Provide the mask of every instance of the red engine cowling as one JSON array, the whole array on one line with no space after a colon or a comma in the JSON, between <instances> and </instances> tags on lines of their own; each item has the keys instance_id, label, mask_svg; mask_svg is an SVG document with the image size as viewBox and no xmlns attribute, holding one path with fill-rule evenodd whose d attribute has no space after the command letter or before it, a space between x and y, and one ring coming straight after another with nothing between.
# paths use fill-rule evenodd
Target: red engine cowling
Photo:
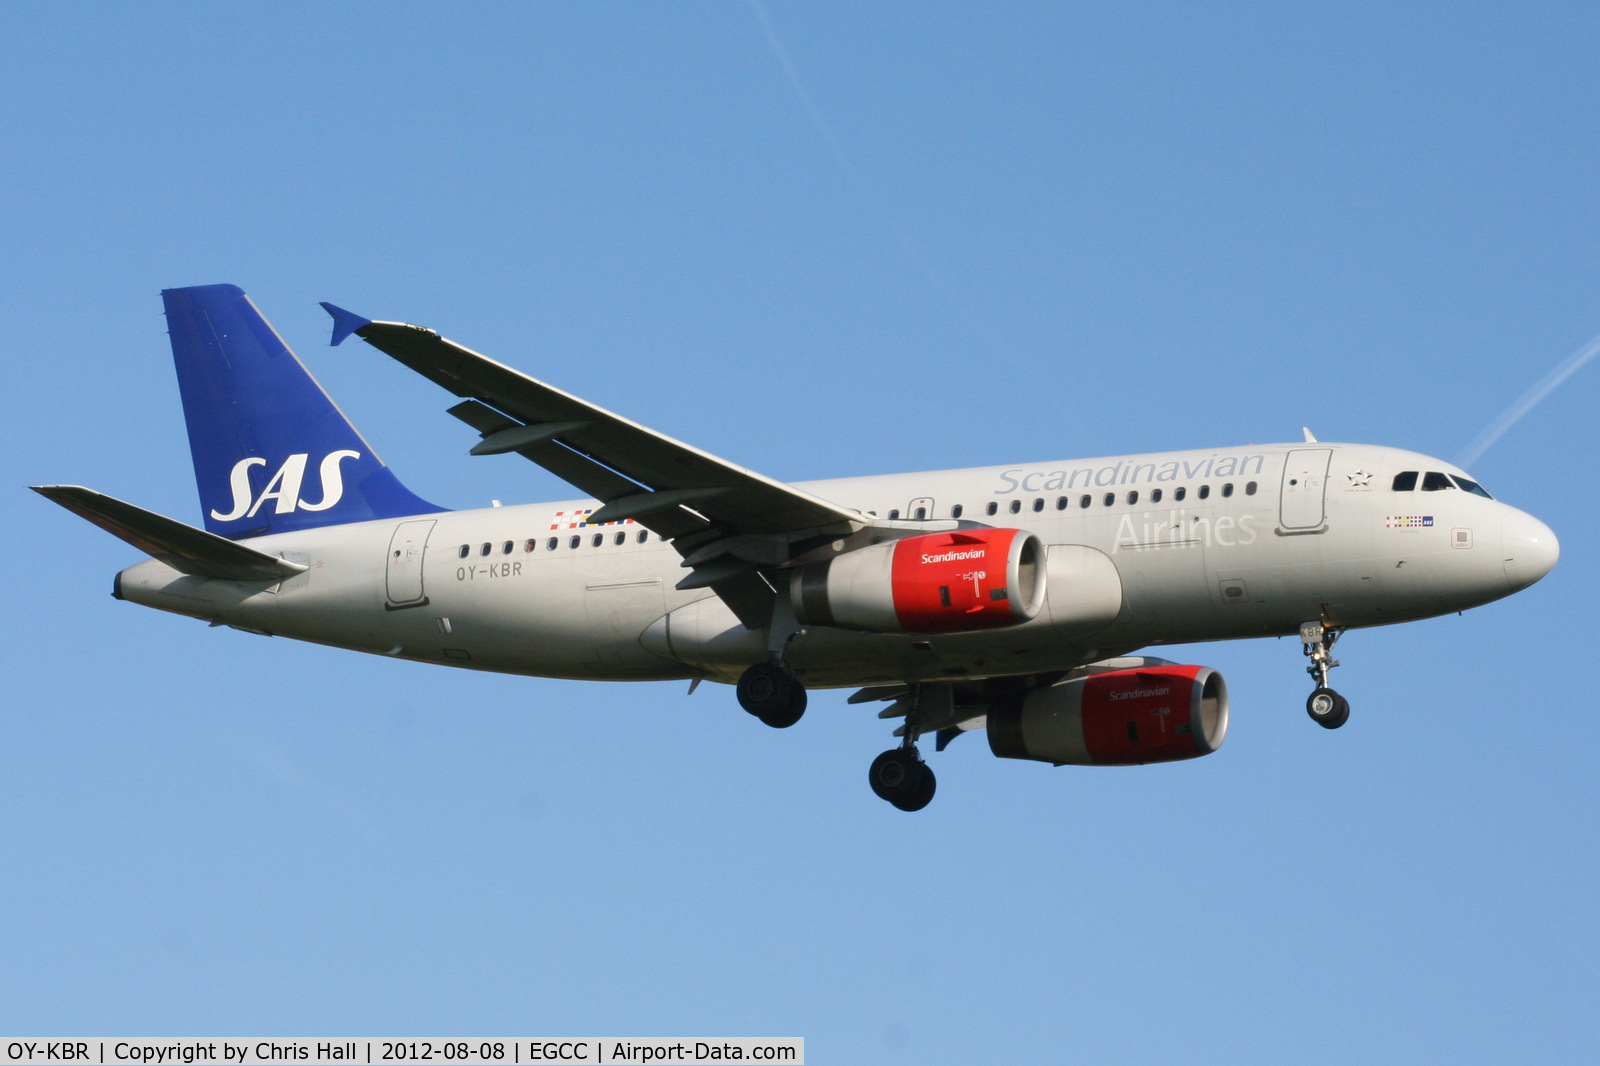
<instances>
[{"instance_id":1,"label":"red engine cowling","mask_svg":"<svg viewBox=\"0 0 1600 1066\"><path fill-rule=\"evenodd\" d=\"M881 632L958 632L1016 625L1035 618L1045 599L1044 549L1036 536L1017 529L976 529L914 536L849 552L831 559L797 568L791 578L791 600L797 619L803 624L835 626Z\"/></svg>"},{"instance_id":2,"label":"red engine cowling","mask_svg":"<svg viewBox=\"0 0 1600 1066\"><path fill-rule=\"evenodd\" d=\"M991 706L986 721L991 750L999 757L1084 765L1128 765L1182 760L1212 753L1222 745L1228 726L1228 694L1221 674L1206 666L1172 665L1108 672L1060 683Z\"/></svg>"}]
</instances>

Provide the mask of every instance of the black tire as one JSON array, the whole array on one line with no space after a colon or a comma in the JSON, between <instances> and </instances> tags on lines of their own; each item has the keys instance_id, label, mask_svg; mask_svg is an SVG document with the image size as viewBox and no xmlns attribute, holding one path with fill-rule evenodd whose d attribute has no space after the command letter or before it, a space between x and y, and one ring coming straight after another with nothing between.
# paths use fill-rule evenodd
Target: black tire
<instances>
[{"instance_id":1,"label":"black tire","mask_svg":"<svg viewBox=\"0 0 1600 1066\"><path fill-rule=\"evenodd\" d=\"M791 679L791 701L789 707L782 711L760 716L760 720L769 727L781 729L790 727L799 721L807 708L807 695L803 686Z\"/></svg>"},{"instance_id":2,"label":"black tire","mask_svg":"<svg viewBox=\"0 0 1600 1066\"><path fill-rule=\"evenodd\" d=\"M901 801L891 801L898 809L909 812L921 810L929 804L934 796L936 789L936 778L932 768L923 764L921 782L916 793L908 799Z\"/></svg>"},{"instance_id":3,"label":"black tire","mask_svg":"<svg viewBox=\"0 0 1600 1066\"><path fill-rule=\"evenodd\" d=\"M807 701L804 686L783 667L773 663L758 663L748 668L737 683L737 697L741 706L748 712L774 728L786 728L798 721L805 711Z\"/></svg>"},{"instance_id":4,"label":"black tire","mask_svg":"<svg viewBox=\"0 0 1600 1066\"><path fill-rule=\"evenodd\" d=\"M1321 726L1327 729L1336 729L1345 724L1349 717L1350 709L1346 699L1330 688L1318 687L1308 699L1306 706L1308 715Z\"/></svg>"},{"instance_id":5,"label":"black tire","mask_svg":"<svg viewBox=\"0 0 1600 1066\"><path fill-rule=\"evenodd\" d=\"M869 770L869 785L877 796L902 809L918 809L906 806L918 798L925 777L930 776L926 766L914 752L904 748L894 748L880 754L873 762Z\"/></svg>"}]
</instances>

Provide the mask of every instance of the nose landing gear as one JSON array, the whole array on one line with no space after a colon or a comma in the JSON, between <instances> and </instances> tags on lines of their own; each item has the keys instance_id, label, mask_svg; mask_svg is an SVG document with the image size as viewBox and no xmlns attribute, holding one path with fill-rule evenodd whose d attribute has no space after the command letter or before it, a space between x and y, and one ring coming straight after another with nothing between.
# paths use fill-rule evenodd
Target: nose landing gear
<instances>
[{"instance_id":1,"label":"nose landing gear","mask_svg":"<svg viewBox=\"0 0 1600 1066\"><path fill-rule=\"evenodd\" d=\"M1343 628L1325 625L1321 620L1301 624L1300 635L1304 655L1312 660L1307 669L1316 687L1306 703L1307 712L1313 721L1327 729L1337 729L1348 721L1350 710L1348 701L1328 686L1328 672L1341 664L1331 657L1332 648L1343 632Z\"/></svg>"}]
</instances>

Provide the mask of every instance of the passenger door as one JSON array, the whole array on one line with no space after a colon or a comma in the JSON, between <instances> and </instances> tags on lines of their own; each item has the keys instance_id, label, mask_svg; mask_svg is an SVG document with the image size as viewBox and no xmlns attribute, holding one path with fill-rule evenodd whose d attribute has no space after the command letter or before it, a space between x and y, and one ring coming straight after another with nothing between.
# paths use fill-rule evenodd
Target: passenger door
<instances>
[{"instance_id":1,"label":"passenger door","mask_svg":"<svg viewBox=\"0 0 1600 1066\"><path fill-rule=\"evenodd\" d=\"M426 544L437 520L418 520L400 523L390 541L386 571L386 606L392 609L422 605L427 603L423 585L423 566Z\"/></svg>"},{"instance_id":2,"label":"passenger door","mask_svg":"<svg viewBox=\"0 0 1600 1066\"><path fill-rule=\"evenodd\" d=\"M1324 531L1326 481L1332 448L1294 449L1287 454L1280 492L1280 529L1286 532L1297 533L1319 533Z\"/></svg>"}]
</instances>

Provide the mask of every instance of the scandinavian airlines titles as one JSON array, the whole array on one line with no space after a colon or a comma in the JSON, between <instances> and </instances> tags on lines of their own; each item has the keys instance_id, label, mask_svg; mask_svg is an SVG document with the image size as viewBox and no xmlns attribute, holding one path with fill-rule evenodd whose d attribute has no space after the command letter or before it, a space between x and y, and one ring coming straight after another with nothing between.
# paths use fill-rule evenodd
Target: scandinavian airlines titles
<instances>
[{"instance_id":1,"label":"scandinavian airlines titles","mask_svg":"<svg viewBox=\"0 0 1600 1066\"><path fill-rule=\"evenodd\" d=\"M1239 456L1210 457L1199 461L1171 460L1160 462L1143 462L1120 460L1108 466L1078 468L1073 470L1035 471L1025 472L1021 468L1004 471L999 475L1004 486L994 490L994 495L1007 495L1018 491L1031 492L1137 484L1146 482L1163 483L1172 481L1261 474L1266 456L1258 453Z\"/></svg>"}]
</instances>

